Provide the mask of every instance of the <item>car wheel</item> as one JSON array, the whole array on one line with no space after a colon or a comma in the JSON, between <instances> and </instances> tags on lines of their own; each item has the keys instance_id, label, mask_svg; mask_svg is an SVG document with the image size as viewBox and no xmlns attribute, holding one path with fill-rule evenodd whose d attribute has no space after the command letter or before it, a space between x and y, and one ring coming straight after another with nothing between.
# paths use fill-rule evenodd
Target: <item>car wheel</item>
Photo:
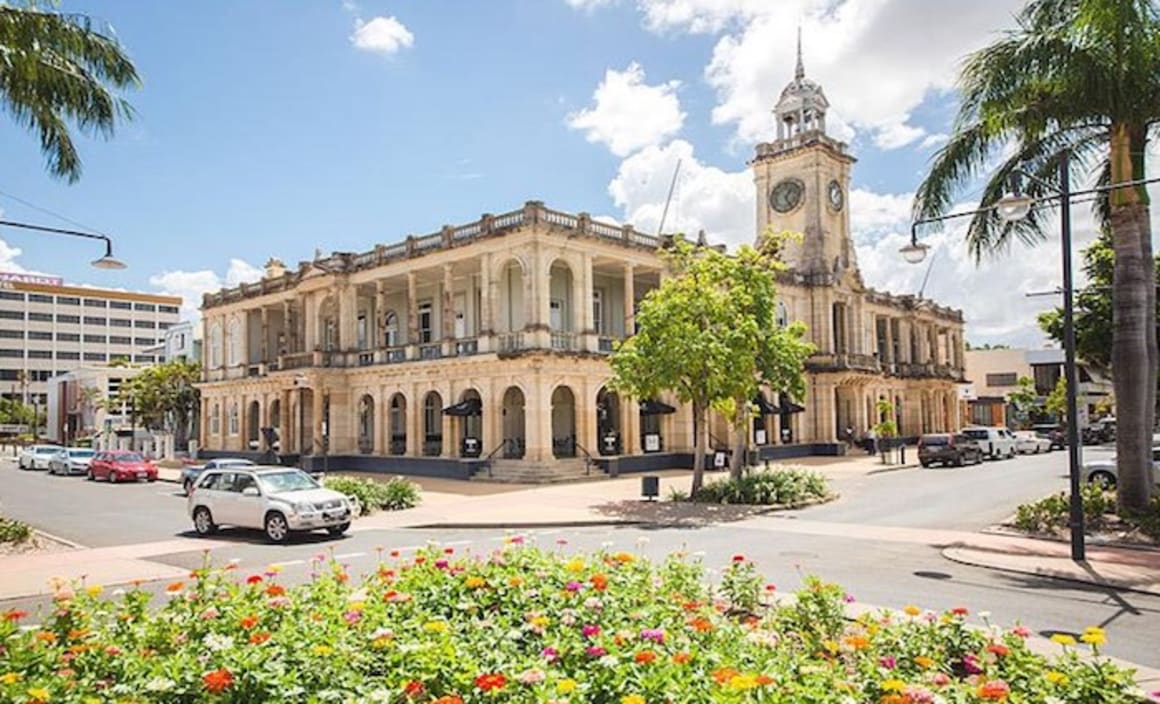
<instances>
[{"instance_id":1,"label":"car wheel","mask_svg":"<svg viewBox=\"0 0 1160 704\"><path fill-rule=\"evenodd\" d=\"M331 526L327 528L328 533L333 536L339 536L345 533L350 527L350 522L346 522L335 526Z\"/></svg>"},{"instance_id":2,"label":"car wheel","mask_svg":"<svg viewBox=\"0 0 1160 704\"><path fill-rule=\"evenodd\" d=\"M929 468L931 465L931 463L929 462L922 462L920 463L923 468Z\"/></svg>"},{"instance_id":3,"label":"car wheel","mask_svg":"<svg viewBox=\"0 0 1160 704\"><path fill-rule=\"evenodd\" d=\"M277 544L284 543L290 534L290 529L287 521L284 515L280 512L272 511L266 515L264 523L265 533L269 541Z\"/></svg>"},{"instance_id":4,"label":"car wheel","mask_svg":"<svg viewBox=\"0 0 1160 704\"><path fill-rule=\"evenodd\" d=\"M956 455L954 462L954 467L962 467L964 464L963 455Z\"/></svg>"},{"instance_id":5,"label":"car wheel","mask_svg":"<svg viewBox=\"0 0 1160 704\"><path fill-rule=\"evenodd\" d=\"M119 481L117 475L115 471L110 471L108 475L107 479L109 483L116 483Z\"/></svg>"},{"instance_id":6,"label":"car wheel","mask_svg":"<svg viewBox=\"0 0 1160 704\"><path fill-rule=\"evenodd\" d=\"M212 515L207 507L202 506L194 510L193 518L194 528L198 535L205 536L214 534L217 530L217 525L213 522Z\"/></svg>"},{"instance_id":7,"label":"car wheel","mask_svg":"<svg viewBox=\"0 0 1160 704\"><path fill-rule=\"evenodd\" d=\"M90 469L86 471L86 480L91 481L95 481L95 476L92 470Z\"/></svg>"},{"instance_id":8,"label":"car wheel","mask_svg":"<svg viewBox=\"0 0 1160 704\"><path fill-rule=\"evenodd\" d=\"M1096 471L1091 474L1089 478L1089 483L1097 485L1106 490L1114 489L1116 485L1116 477L1112 473L1104 471Z\"/></svg>"}]
</instances>

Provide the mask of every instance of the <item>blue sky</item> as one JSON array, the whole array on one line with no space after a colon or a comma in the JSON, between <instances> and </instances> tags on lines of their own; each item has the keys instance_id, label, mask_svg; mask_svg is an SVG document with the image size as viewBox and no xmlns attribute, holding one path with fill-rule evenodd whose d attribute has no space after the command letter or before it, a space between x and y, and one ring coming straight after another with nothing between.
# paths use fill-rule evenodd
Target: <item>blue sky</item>
<instances>
[{"instance_id":1,"label":"blue sky","mask_svg":"<svg viewBox=\"0 0 1160 704\"><path fill-rule=\"evenodd\" d=\"M110 142L81 140L85 174L75 186L50 179L32 135L0 119L0 208L8 219L67 227L71 225L12 199L12 195L114 237L119 255L131 264L123 273L92 270L82 243L0 229L0 268L51 272L77 283L197 295L200 291L247 278L272 254L293 265L316 250L359 250L519 206L528 199L653 227L677 158L685 158L670 223L735 243L752 237L753 195L745 164L756 141L770 138L765 122L780 89L792 77L794 30L803 26L807 72L824 86L834 107L832 128L858 155L850 211L865 275L870 285L907 292L922 273L903 269L895 254L913 189L953 115L954 93L949 90L957 60L1007 25L1018 0L982 0L965 9L923 0L465 0L164 2L62 0L61 10L84 12L111 24L143 74L144 88L128 96L139 115ZM971 340L1038 339L1033 327L997 300L983 306L962 291L963 251L948 237L942 266L948 283L927 287L945 302L968 310ZM1054 268L1015 262L990 271L1019 287L1046 284Z\"/></svg>"}]
</instances>

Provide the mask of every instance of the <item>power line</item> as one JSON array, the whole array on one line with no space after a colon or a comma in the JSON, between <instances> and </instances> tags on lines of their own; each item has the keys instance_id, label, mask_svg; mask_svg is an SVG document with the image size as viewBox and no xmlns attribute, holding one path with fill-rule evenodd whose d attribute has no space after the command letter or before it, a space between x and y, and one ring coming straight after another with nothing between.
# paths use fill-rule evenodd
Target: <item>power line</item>
<instances>
[{"instance_id":1,"label":"power line","mask_svg":"<svg viewBox=\"0 0 1160 704\"><path fill-rule=\"evenodd\" d=\"M65 216L32 203L24 199L7 192L0 190L0 196L8 198L32 209L56 218L62 221L98 234L106 234L91 226L71 219Z\"/></svg>"}]
</instances>

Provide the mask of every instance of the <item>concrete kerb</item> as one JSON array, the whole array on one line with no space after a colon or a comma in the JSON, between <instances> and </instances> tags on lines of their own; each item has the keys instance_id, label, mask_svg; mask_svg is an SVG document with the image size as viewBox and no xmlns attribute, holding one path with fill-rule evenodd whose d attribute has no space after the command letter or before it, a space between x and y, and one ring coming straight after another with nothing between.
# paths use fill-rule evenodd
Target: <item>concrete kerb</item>
<instances>
[{"instance_id":1,"label":"concrete kerb","mask_svg":"<svg viewBox=\"0 0 1160 704\"><path fill-rule=\"evenodd\" d=\"M1069 540L1054 535L1036 534L1030 534L1005 527L1012 519L1008 519L999 524L990 526L980 530L983 534L1007 537L1030 538L1060 544L1069 544ZM1103 541L1087 536L1085 544L1089 547L1104 547L1128 550L1133 550L1156 553L1160 552L1160 546L1149 545L1111 541Z\"/></svg>"},{"instance_id":2,"label":"concrete kerb","mask_svg":"<svg viewBox=\"0 0 1160 704\"><path fill-rule=\"evenodd\" d=\"M866 472L866 476L870 476L920 467L920 463L906 463L908 464L894 465L889 465Z\"/></svg>"},{"instance_id":3,"label":"concrete kerb","mask_svg":"<svg viewBox=\"0 0 1160 704\"><path fill-rule=\"evenodd\" d=\"M1107 588L1156 596L1160 596L1160 583L1141 586L1115 578L1101 577L1083 577L1032 564L1025 567L1019 567L1008 565L998 565L973 555L979 551L968 548L951 546L943 549L941 555L952 562L1002 572L1030 575L1054 579L1070 583Z\"/></svg>"},{"instance_id":4,"label":"concrete kerb","mask_svg":"<svg viewBox=\"0 0 1160 704\"><path fill-rule=\"evenodd\" d=\"M42 530L34 528L34 533L50 541L58 543L75 550L87 549L88 547L70 540Z\"/></svg>"}]
</instances>

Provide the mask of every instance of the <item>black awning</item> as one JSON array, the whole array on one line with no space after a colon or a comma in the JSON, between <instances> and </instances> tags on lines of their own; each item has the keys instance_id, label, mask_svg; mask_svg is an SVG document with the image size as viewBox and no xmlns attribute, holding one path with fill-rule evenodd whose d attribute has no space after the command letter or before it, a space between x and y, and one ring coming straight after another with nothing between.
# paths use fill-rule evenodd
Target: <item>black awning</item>
<instances>
[{"instance_id":1,"label":"black awning","mask_svg":"<svg viewBox=\"0 0 1160 704\"><path fill-rule=\"evenodd\" d=\"M640 415L652 415L671 414L676 412L676 408L663 402L654 399L650 399L639 402Z\"/></svg>"},{"instance_id":2,"label":"black awning","mask_svg":"<svg viewBox=\"0 0 1160 704\"><path fill-rule=\"evenodd\" d=\"M784 414L790 414L804 412L805 410L804 406L794 403L788 394L782 393L779 396L779 403L778 412Z\"/></svg>"},{"instance_id":3,"label":"black awning","mask_svg":"<svg viewBox=\"0 0 1160 704\"><path fill-rule=\"evenodd\" d=\"M781 412L781 408L769 402L763 393L759 393L753 400L753 404L757 407L758 411L761 415L773 415Z\"/></svg>"},{"instance_id":4,"label":"black awning","mask_svg":"<svg viewBox=\"0 0 1160 704\"><path fill-rule=\"evenodd\" d=\"M482 407L480 399L472 397L447 407L443 409L442 413L451 416L464 417L482 415Z\"/></svg>"}]
</instances>

